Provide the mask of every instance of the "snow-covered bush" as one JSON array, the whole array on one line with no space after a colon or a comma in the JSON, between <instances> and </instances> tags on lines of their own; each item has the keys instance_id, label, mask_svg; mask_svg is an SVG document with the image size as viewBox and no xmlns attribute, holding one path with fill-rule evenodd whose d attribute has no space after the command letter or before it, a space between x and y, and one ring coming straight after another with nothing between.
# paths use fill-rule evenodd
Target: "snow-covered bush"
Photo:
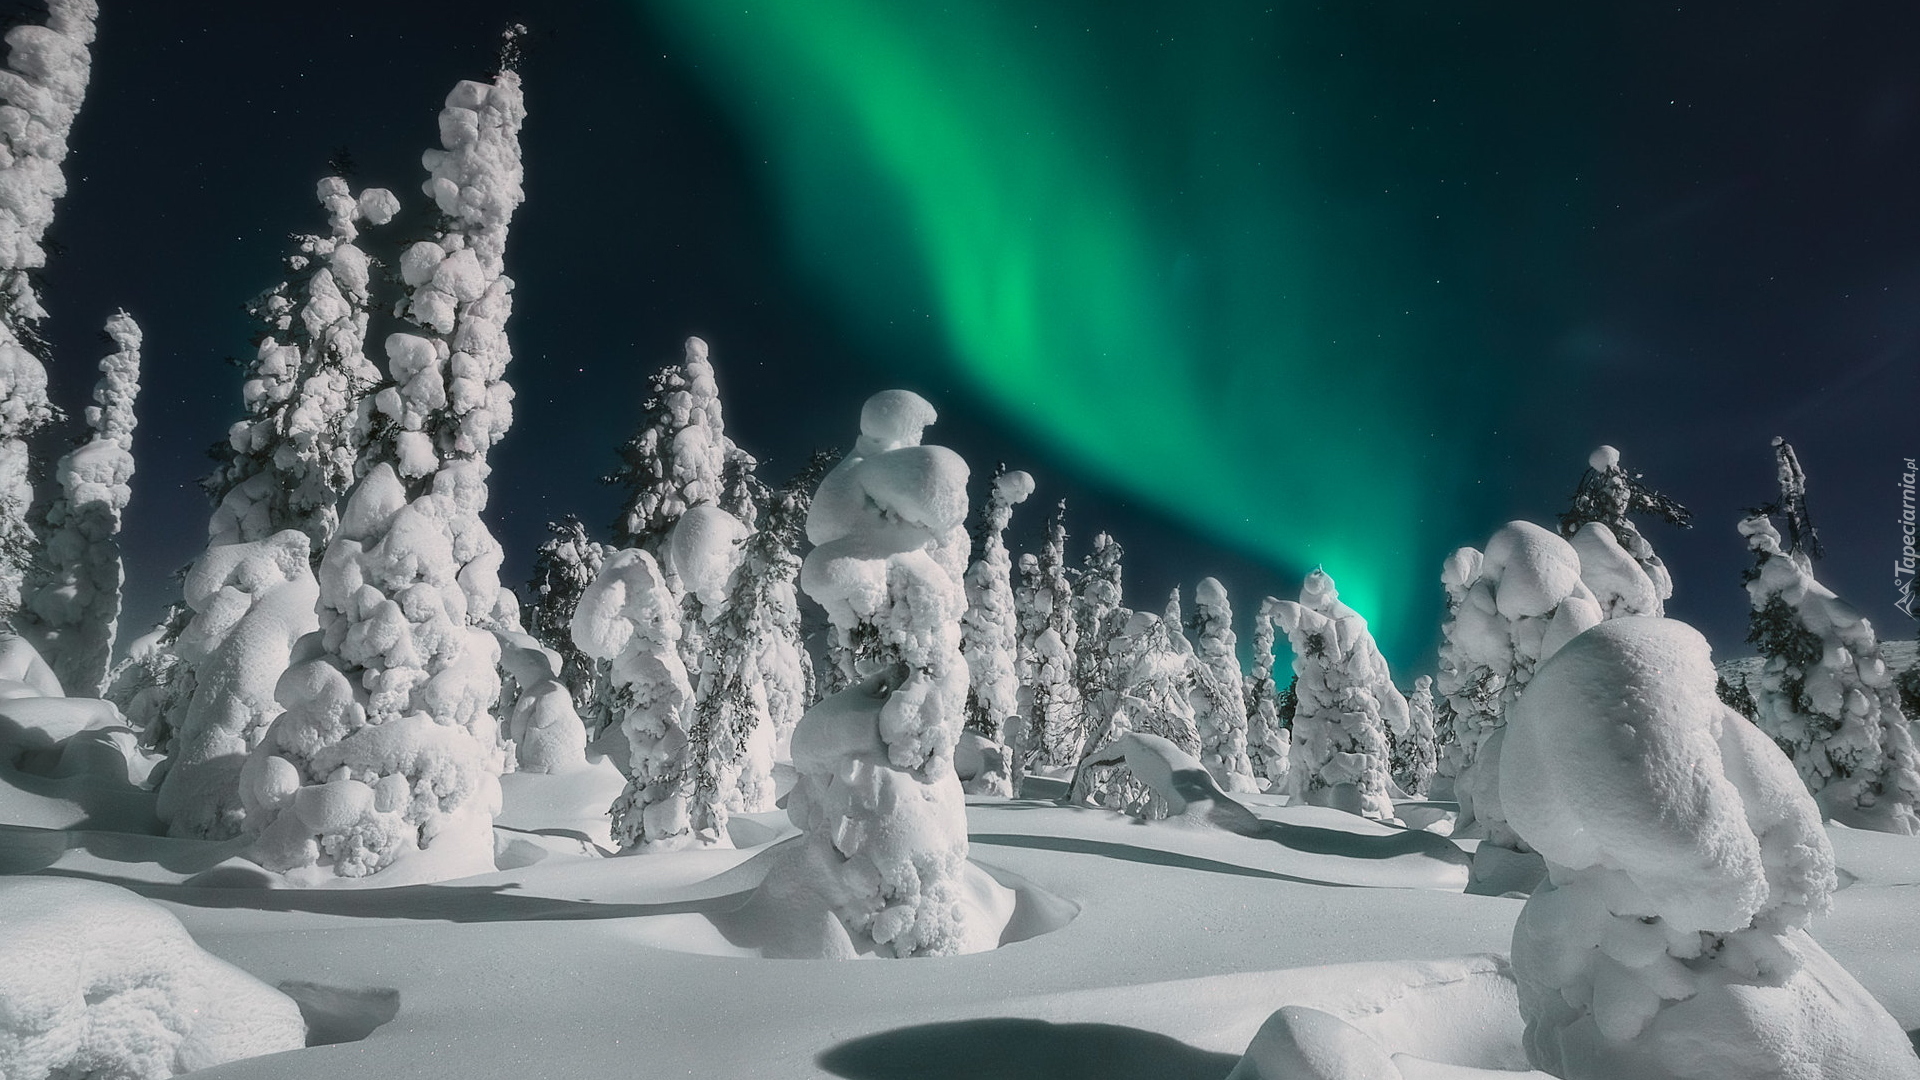
<instances>
[{"instance_id":1,"label":"snow-covered bush","mask_svg":"<svg viewBox=\"0 0 1920 1080\"><path fill-rule=\"evenodd\" d=\"M1216 578L1206 577L1197 584L1191 625L1198 663L1192 696L1196 724L1201 740L1201 758L1224 791L1250 792L1259 790L1248 751L1248 716L1245 680L1237 653L1237 638L1232 628L1232 610L1226 590Z\"/></svg>"},{"instance_id":2,"label":"snow-covered bush","mask_svg":"<svg viewBox=\"0 0 1920 1080\"><path fill-rule=\"evenodd\" d=\"M1805 1078L1920 1077L1920 1064L1900 1026L1805 932L1811 916L1825 912L1836 883L1833 855L1818 813L1786 759L1758 731L1717 699L1708 643L1689 626L1660 618L1607 620L1575 638L1543 665L1511 715L1500 766L1502 798L1509 822L1548 862L1551 880L1534 891L1516 923L1512 955L1529 1057L1535 1066L1567 1080Z\"/></svg>"},{"instance_id":3,"label":"snow-covered bush","mask_svg":"<svg viewBox=\"0 0 1920 1080\"><path fill-rule=\"evenodd\" d=\"M1039 555L1023 554L1020 561L1020 584L1014 596L1019 624L1020 706L1021 723L1009 737L1010 775L1015 791L1030 760L1037 759L1052 764L1070 763L1080 750L1084 709L1075 676L1079 654L1073 590L1066 573L1065 503L1062 499L1049 523L1046 540Z\"/></svg>"},{"instance_id":4,"label":"snow-covered bush","mask_svg":"<svg viewBox=\"0 0 1920 1080\"><path fill-rule=\"evenodd\" d=\"M500 668L505 677L498 712L505 722L507 739L512 743L516 771L549 774L571 771L585 766L586 730L574 706L572 696L560 677L562 664L559 654L524 632L497 629L493 632L500 649Z\"/></svg>"},{"instance_id":5,"label":"snow-covered bush","mask_svg":"<svg viewBox=\"0 0 1920 1080\"><path fill-rule=\"evenodd\" d=\"M47 346L36 327L45 316L32 275L47 264L42 241L54 215L54 203L67 193L62 164L68 152L68 135L87 91L96 7L94 0L49 0L46 25L19 24L7 32L8 57L0 76L0 105L8 119L0 128L0 266L0 621L11 617L20 603L23 582L38 545L27 517L33 501L29 437L61 416L47 395Z\"/></svg>"},{"instance_id":6,"label":"snow-covered bush","mask_svg":"<svg viewBox=\"0 0 1920 1080\"><path fill-rule=\"evenodd\" d=\"M61 458L54 471L60 490L47 509L45 544L39 571L30 577L21 623L40 643L40 650L70 694L97 698L105 689L121 605L124 574L118 536L130 496L133 471L132 433L136 425L134 406L139 390L141 330L123 310L107 320L104 331L116 350L100 361L101 376L85 414L89 435L81 445Z\"/></svg>"},{"instance_id":7,"label":"snow-covered bush","mask_svg":"<svg viewBox=\"0 0 1920 1080\"><path fill-rule=\"evenodd\" d=\"M724 833L711 822L692 821L692 775L688 734L692 718L693 688L679 654L679 605L652 555L637 548L611 553L575 608L572 639L586 654L609 665L614 716L629 745L628 784L612 807L614 839L623 847L648 851L727 842Z\"/></svg>"},{"instance_id":8,"label":"snow-covered bush","mask_svg":"<svg viewBox=\"0 0 1920 1080\"><path fill-rule=\"evenodd\" d=\"M1391 819L1389 731L1403 731L1408 723L1407 702L1397 689L1363 617L1339 600L1333 579L1318 568L1306 577L1299 602L1279 601L1272 605L1274 621L1288 636L1294 655L1295 691L1299 699L1294 717L1289 794L1297 801L1333 807L1374 818Z\"/></svg>"},{"instance_id":9,"label":"snow-covered bush","mask_svg":"<svg viewBox=\"0 0 1920 1080\"><path fill-rule=\"evenodd\" d=\"M1245 684L1248 722L1248 753L1256 775L1270 785L1283 787L1290 772L1290 752L1291 734L1280 715L1280 693L1273 676L1275 633L1272 609L1281 601L1268 597L1261 604L1254 621L1252 667Z\"/></svg>"},{"instance_id":10,"label":"snow-covered bush","mask_svg":"<svg viewBox=\"0 0 1920 1080\"><path fill-rule=\"evenodd\" d=\"M176 917L162 907L114 885L89 881L34 876L0 878L0 984L0 1076L30 1080L75 1077L157 1080L235 1060L304 1047L307 1029L297 1004L281 992L199 948Z\"/></svg>"},{"instance_id":11,"label":"snow-covered bush","mask_svg":"<svg viewBox=\"0 0 1920 1080\"><path fill-rule=\"evenodd\" d=\"M1412 692L1407 695L1409 720L1406 736L1392 740L1393 759L1392 770L1394 780L1408 795L1421 796L1428 793L1436 765L1435 708L1431 676L1421 675L1416 680Z\"/></svg>"},{"instance_id":12,"label":"snow-covered bush","mask_svg":"<svg viewBox=\"0 0 1920 1080\"><path fill-rule=\"evenodd\" d=\"M1619 450L1604 445L1594 450L1568 510L1559 517L1560 535L1573 538L1592 522L1604 526L1617 545L1642 570L1653 590L1650 610L1619 611L1610 587L1593 588L1611 618L1619 614L1663 614L1663 601L1672 595L1672 580L1665 566L1628 515L1651 513L1681 528L1690 528L1690 511L1672 499L1643 485L1640 474L1629 474L1620 464ZM1634 581L1624 601L1643 608L1647 601L1638 582ZM1600 570L1607 583L1622 582L1629 576L1614 570L1610 559ZM1589 542L1599 544L1599 538L1590 535Z\"/></svg>"},{"instance_id":13,"label":"snow-covered bush","mask_svg":"<svg viewBox=\"0 0 1920 1080\"><path fill-rule=\"evenodd\" d=\"M1788 754L1825 816L1853 827L1907 834L1920 833L1920 759L1893 675L1884 661L1871 623L1817 580L1806 550L1783 550L1781 536L1764 513L1743 519L1739 528L1758 561L1746 585L1753 607L1748 638L1765 661L1755 693L1758 725Z\"/></svg>"},{"instance_id":14,"label":"snow-covered bush","mask_svg":"<svg viewBox=\"0 0 1920 1080\"><path fill-rule=\"evenodd\" d=\"M470 551L487 492L478 461L450 461L434 474L428 491L410 502L391 464L376 465L352 491L320 568L319 633L302 638L274 693L283 709L244 766L240 787L254 859L275 871L298 871L297 880L366 876L405 859L413 868L387 876L389 881L436 879L492 869L491 816L498 811L505 752L491 709L500 697L499 646L492 632L475 625L471 606L476 595L490 600L499 590L492 566L460 555Z\"/></svg>"},{"instance_id":15,"label":"snow-covered bush","mask_svg":"<svg viewBox=\"0 0 1920 1080\"><path fill-rule=\"evenodd\" d=\"M382 380L379 368L365 355L373 273L369 258L357 243L360 223L383 225L398 212L399 201L385 189L369 188L356 196L342 177L332 176L320 180L315 194L329 218L328 233L296 236L296 251L285 260L289 278L255 299L248 308L263 330L242 391L246 416L231 426L226 442L217 448L221 466L202 482L216 506L208 527L211 545L256 541L288 528L307 534L317 559L337 522L337 504L362 470L369 436L368 398Z\"/></svg>"},{"instance_id":16,"label":"snow-covered bush","mask_svg":"<svg viewBox=\"0 0 1920 1080\"><path fill-rule=\"evenodd\" d=\"M276 684L298 639L319 628L315 611L320 589L310 569L307 535L290 529L260 541L213 546L194 564L185 581L185 600L195 614L173 645L173 653L195 673L162 722L169 735L166 771L159 788L158 814L173 836L222 840L241 833L244 813L240 792L241 767L282 709L275 699Z\"/></svg>"},{"instance_id":17,"label":"snow-covered bush","mask_svg":"<svg viewBox=\"0 0 1920 1080\"><path fill-rule=\"evenodd\" d=\"M1448 599L1448 617L1443 629L1438 687L1452 709L1453 742L1446 748L1461 815L1456 829L1463 832L1478 822L1494 846L1518 849L1518 841L1501 822L1497 806L1497 759L1497 738L1507 710L1522 695L1537 666L1575 636L1603 619L1601 607L1583 581L1581 557L1567 541L1536 525L1516 520L1499 529L1488 542L1485 553L1471 547L1458 549L1446 561L1441 577Z\"/></svg>"},{"instance_id":18,"label":"snow-covered bush","mask_svg":"<svg viewBox=\"0 0 1920 1080\"><path fill-rule=\"evenodd\" d=\"M1015 505L1025 501L1035 488L1031 475L1021 471L1008 472L1002 464L989 483L989 494L974 532L975 556L966 574L967 610L963 619L961 649L969 667L970 681L966 710L967 727L989 740L999 740L1006 720L1019 712L1017 663L1018 629L1011 575L1013 566L1003 538ZM995 771L982 793L1010 795L1007 775Z\"/></svg>"},{"instance_id":19,"label":"snow-covered bush","mask_svg":"<svg viewBox=\"0 0 1920 1080\"><path fill-rule=\"evenodd\" d=\"M550 537L536 552L534 573L528 585L533 600L526 614L526 630L542 645L555 651L561 659L560 679L568 689L576 711L585 724L589 735L597 735L610 721L603 684L605 669L574 644L571 633L572 618L582 595L598 573L610 548L590 540L580 519L569 515L563 522L549 524Z\"/></svg>"},{"instance_id":20,"label":"snow-covered bush","mask_svg":"<svg viewBox=\"0 0 1920 1080\"><path fill-rule=\"evenodd\" d=\"M1162 737L1185 754L1197 758L1201 750L1201 737L1194 720L1193 689L1199 664L1181 631L1177 589L1170 609L1164 617L1145 612L1129 612L1126 625L1112 629L1102 641L1111 671L1111 686L1088 708L1099 717L1097 725L1089 730L1070 790L1074 802L1101 805L1150 817L1165 817L1168 807L1149 786L1127 771L1097 763L1112 757L1111 744L1132 732Z\"/></svg>"},{"instance_id":21,"label":"snow-covered bush","mask_svg":"<svg viewBox=\"0 0 1920 1080\"><path fill-rule=\"evenodd\" d=\"M824 608L842 640L865 642L861 681L819 703L803 717L792 738L793 763L800 777L789 801L788 816L806 832L801 851L769 877L775 888L803 891L824 899L856 946L896 956L945 955L993 947L999 935L969 903L966 875L967 835L963 794L951 758L961 727L968 675L959 647L966 556L967 465L945 447L921 445L923 429L937 418L932 406L912 392L894 390L873 395L863 406L856 447L822 480L808 513L805 532L815 545L802 566L801 587Z\"/></svg>"}]
</instances>

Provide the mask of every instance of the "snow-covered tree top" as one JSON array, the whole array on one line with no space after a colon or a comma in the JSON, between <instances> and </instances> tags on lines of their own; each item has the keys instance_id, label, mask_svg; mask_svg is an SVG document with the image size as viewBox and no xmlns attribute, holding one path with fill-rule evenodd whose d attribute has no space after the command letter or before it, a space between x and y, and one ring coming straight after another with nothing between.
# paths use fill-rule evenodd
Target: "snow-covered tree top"
<instances>
[{"instance_id":1,"label":"snow-covered tree top","mask_svg":"<svg viewBox=\"0 0 1920 1080\"><path fill-rule=\"evenodd\" d=\"M1225 586L1214 577L1204 577L1196 586L1194 600L1197 611L1229 612L1225 617L1230 618L1230 604Z\"/></svg>"},{"instance_id":2,"label":"snow-covered tree top","mask_svg":"<svg viewBox=\"0 0 1920 1080\"><path fill-rule=\"evenodd\" d=\"M115 351L102 359L99 365L102 377L94 392L96 404L86 409L87 422L98 438L113 442L123 449L131 449L131 435L137 423L133 407L139 388L139 372L142 331L133 318L123 310L108 318L104 330L115 345Z\"/></svg>"},{"instance_id":3,"label":"snow-covered tree top","mask_svg":"<svg viewBox=\"0 0 1920 1080\"><path fill-rule=\"evenodd\" d=\"M463 246L472 251L487 279L501 275L508 227L515 208L524 200L522 167L518 136L526 114L520 78L514 71L502 71L491 84L462 79L449 94L439 118L441 148L424 151L421 162L431 175L421 188L456 225L449 237L463 237Z\"/></svg>"},{"instance_id":4,"label":"snow-covered tree top","mask_svg":"<svg viewBox=\"0 0 1920 1080\"><path fill-rule=\"evenodd\" d=\"M50 0L47 25L18 25L5 35L9 51L5 69L0 71L0 101L5 104L4 121L0 121L0 146L6 151L0 171L0 270L15 271L39 268L46 263L41 241L53 218L54 203L67 192L60 167L68 152L68 134L86 93L90 75L89 45L93 39L97 7L93 0ZM44 315L29 290L9 298L22 318L37 319Z\"/></svg>"},{"instance_id":5,"label":"snow-covered tree top","mask_svg":"<svg viewBox=\"0 0 1920 1080\"><path fill-rule=\"evenodd\" d=\"M860 421L860 437L855 450L856 454L865 455L920 444L924 428L937 421L937 413L931 404L914 392L905 390L888 390L873 395L863 405Z\"/></svg>"}]
</instances>

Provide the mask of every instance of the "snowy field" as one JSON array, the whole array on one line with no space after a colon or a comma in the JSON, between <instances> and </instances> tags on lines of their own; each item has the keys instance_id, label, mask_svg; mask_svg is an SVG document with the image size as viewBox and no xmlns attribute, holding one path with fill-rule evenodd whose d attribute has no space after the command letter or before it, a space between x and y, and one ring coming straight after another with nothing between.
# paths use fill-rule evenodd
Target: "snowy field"
<instances>
[{"instance_id":1,"label":"snowy field","mask_svg":"<svg viewBox=\"0 0 1920 1080\"><path fill-rule=\"evenodd\" d=\"M753 955L750 923L735 917L763 873L766 853L795 832L778 811L733 818L735 848L608 858L605 808L623 782L607 763L575 776L509 775L495 834L499 872L429 885L357 890L267 889L228 844L162 838L142 809L151 796L92 777L59 780L10 772L0 793L0 819L44 822L0 828L0 866L7 874L111 882L158 902L210 953L293 995L310 1023L309 1048L236 1062L199 1075L249 1078L377 1075L460 1078L559 1076L965 1078L1023 1077L1224 1078L1270 1013L1298 1002L1342 1016L1397 1051L1437 1061L1521 1070L1520 1021L1504 966L1521 900L1462 894L1471 844L1257 794L1239 798L1272 828L1250 837L1182 819L1143 824L1113 811L1062 806L1047 798L968 798L971 857L1021 896L1009 943L984 954L901 962L770 960ZM1920 885L1920 848L1911 838L1831 828L1843 886L1812 932L1907 1029L1920 1028L1920 937L1913 933L1912 890ZM1064 785L1035 777L1028 794L1052 793Z\"/></svg>"}]
</instances>

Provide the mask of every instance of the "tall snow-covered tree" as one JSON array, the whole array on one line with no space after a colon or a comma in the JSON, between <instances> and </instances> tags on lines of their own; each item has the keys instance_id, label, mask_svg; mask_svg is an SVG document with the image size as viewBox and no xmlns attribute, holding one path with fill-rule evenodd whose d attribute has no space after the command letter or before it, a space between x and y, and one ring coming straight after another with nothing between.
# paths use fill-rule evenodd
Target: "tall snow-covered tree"
<instances>
[{"instance_id":1,"label":"tall snow-covered tree","mask_svg":"<svg viewBox=\"0 0 1920 1080\"><path fill-rule=\"evenodd\" d=\"M974 556L965 578L968 604L962 627L961 651L968 664L970 680L966 711L968 728L992 740L999 740L1003 724L1018 711L1017 620L1011 575L1013 566L1003 539L1015 506L1027 499L1035 488L1031 475L1020 471L1009 472L1003 464L997 468L989 484L988 497L973 531Z\"/></svg>"},{"instance_id":2,"label":"tall snow-covered tree","mask_svg":"<svg viewBox=\"0 0 1920 1080\"><path fill-rule=\"evenodd\" d=\"M1010 776L1016 790L1031 758L1054 764L1068 763L1079 749L1079 729L1085 712L1074 676L1079 647L1072 591L1066 568L1065 500L1060 501L1049 523L1047 537L1039 555L1023 554L1020 564L1021 582L1015 596L1020 629L1019 660L1022 669L1021 702L1022 723L1014 738L1009 738Z\"/></svg>"},{"instance_id":3,"label":"tall snow-covered tree","mask_svg":"<svg viewBox=\"0 0 1920 1080\"><path fill-rule=\"evenodd\" d=\"M1744 519L1739 528L1757 562L1745 576L1752 609L1748 638L1764 660L1755 695L1759 726L1789 755L1825 817L1853 827L1905 834L1920 833L1920 751L1916 751L1909 721L1902 709L1896 675L1886 665L1872 624L1815 578L1812 563L1812 524L1804 518L1804 480L1790 446L1776 439L1782 497L1773 505L1793 523L1792 507L1799 506L1798 546L1780 536L1765 507Z\"/></svg>"},{"instance_id":4,"label":"tall snow-covered tree","mask_svg":"<svg viewBox=\"0 0 1920 1080\"><path fill-rule=\"evenodd\" d=\"M1187 753L1197 755L1202 742L1194 723L1192 696L1197 662L1181 631L1177 589L1168 613L1160 617L1146 612L1128 612L1127 622L1102 643L1111 654L1113 682L1100 711L1099 725L1088 733L1069 793L1076 802L1108 806L1149 817L1165 817L1165 802L1124 766L1091 765L1114 739L1132 731L1164 737Z\"/></svg>"},{"instance_id":5,"label":"tall snow-covered tree","mask_svg":"<svg viewBox=\"0 0 1920 1080\"><path fill-rule=\"evenodd\" d=\"M576 608L571 630L578 648L609 665L615 721L619 723L629 745L628 783L611 808L613 839L624 849L653 851L724 842L724 832L714 831L714 822L695 822L691 740L693 687L679 653L679 607L652 555L636 548L611 553Z\"/></svg>"},{"instance_id":6,"label":"tall snow-covered tree","mask_svg":"<svg viewBox=\"0 0 1920 1080\"><path fill-rule=\"evenodd\" d=\"M951 758L962 724L968 674L959 647L966 563L967 465L950 449L922 444L923 429L937 418L932 406L911 391L877 393L864 404L856 446L822 481L808 512L806 534L815 545L804 561L801 584L846 639L870 641L872 664L857 683L815 705L793 735L793 763L799 775L787 812L807 834L799 850L768 879L786 881L779 894L823 896L851 940L893 956L947 955L992 947L998 934L967 901L965 800Z\"/></svg>"},{"instance_id":7,"label":"tall snow-covered tree","mask_svg":"<svg viewBox=\"0 0 1920 1080\"><path fill-rule=\"evenodd\" d=\"M1691 514L1683 505L1643 484L1641 474L1629 474L1620 464L1619 450L1604 445L1594 450L1568 510L1559 515L1560 535L1571 538L1592 522L1606 527L1616 542L1643 570L1655 589L1653 609L1635 614L1663 615L1663 602L1672 595L1672 580L1666 567L1632 521L1631 514L1652 514L1680 528L1691 528Z\"/></svg>"},{"instance_id":8,"label":"tall snow-covered tree","mask_svg":"<svg viewBox=\"0 0 1920 1080\"><path fill-rule=\"evenodd\" d=\"M1286 632L1294 653L1295 691L1297 695L1289 792L1296 801L1331 806L1382 820L1394 816L1389 793L1389 731L1406 727L1407 702L1397 689L1364 619L1340 600L1332 578L1318 568L1306 577L1299 602L1276 602L1273 613L1277 625Z\"/></svg>"},{"instance_id":9,"label":"tall snow-covered tree","mask_svg":"<svg viewBox=\"0 0 1920 1080\"><path fill-rule=\"evenodd\" d=\"M1516 850L1521 844L1487 796L1497 789L1498 740L1508 710L1521 696L1535 669L1568 641L1605 618L1599 602L1581 579L1582 563L1573 546L1550 531L1528 522L1514 521L1493 534L1484 552L1471 547L1458 549L1446 561L1441 575L1449 609L1439 656L1438 688L1451 707L1454 739L1446 752L1461 810L1458 831L1483 826L1489 843Z\"/></svg>"},{"instance_id":10,"label":"tall snow-covered tree","mask_svg":"<svg viewBox=\"0 0 1920 1080\"><path fill-rule=\"evenodd\" d=\"M1436 765L1435 703L1432 691L1433 678L1422 674L1416 679L1412 692L1408 694L1409 722L1406 737L1393 740L1392 774L1396 783L1409 795L1423 796L1428 793Z\"/></svg>"},{"instance_id":11,"label":"tall snow-covered tree","mask_svg":"<svg viewBox=\"0 0 1920 1080\"><path fill-rule=\"evenodd\" d=\"M583 594L599 572L609 549L591 539L579 518L569 515L561 522L548 524L550 538L537 549L533 574L528 586L532 601L526 620L527 631L541 644L561 655L561 679L592 737L611 720L602 686L606 675L603 663L595 660L574 643L571 631L573 616Z\"/></svg>"},{"instance_id":12,"label":"tall snow-covered tree","mask_svg":"<svg viewBox=\"0 0 1920 1080\"><path fill-rule=\"evenodd\" d=\"M60 490L46 511L46 536L41 571L30 578L23 621L68 694L95 697L104 692L121 605L124 572L118 538L133 476L132 434L135 427L134 404L139 391L141 330L131 317L122 311L107 320L104 333L116 349L100 361L101 377L93 393L95 404L86 408L87 440L60 459L55 471Z\"/></svg>"},{"instance_id":13,"label":"tall snow-covered tree","mask_svg":"<svg viewBox=\"0 0 1920 1080\"><path fill-rule=\"evenodd\" d=\"M1077 720L1081 739L1091 729L1103 725L1116 699L1114 657L1106 647L1109 634L1118 632L1132 613L1123 608L1123 548L1112 536L1102 531L1095 537L1073 587L1072 616L1075 636L1074 687L1081 705L1081 715Z\"/></svg>"},{"instance_id":14,"label":"tall snow-covered tree","mask_svg":"<svg viewBox=\"0 0 1920 1080\"><path fill-rule=\"evenodd\" d=\"M726 435L721 401L707 342L693 336L685 340L682 363L665 366L649 379L649 390L639 426L620 451L622 463L605 481L626 489L626 500L612 528L616 547L643 549L662 559L673 526L688 508L707 501L745 521L753 515L750 478L755 462ZM665 567L671 585L674 577L671 566Z\"/></svg>"},{"instance_id":15,"label":"tall snow-covered tree","mask_svg":"<svg viewBox=\"0 0 1920 1080\"><path fill-rule=\"evenodd\" d=\"M434 879L491 865L491 817L498 809L498 776L506 763L498 722L489 712L500 702L499 643L490 631L519 632L517 601L497 580L502 551L479 514L487 502L487 452L510 427L512 390L503 377L511 354L505 331L513 286L503 262L512 214L522 199L519 133L526 113L519 76L504 69L489 83L462 81L450 92L440 116L441 148L422 154L429 176L422 188L440 210L434 239L413 243L400 260L408 294L396 311L414 327L386 337L390 384L375 394L372 407L389 429L384 459L357 484L320 566L320 635L304 641L277 692L284 711L255 750L242 780L255 859L298 877L363 876L407 860L402 879Z\"/></svg>"},{"instance_id":16,"label":"tall snow-covered tree","mask_svg":"<svg viewBox=\"0 0 1920 1080\"><path fill-rule=\"evenodd\" d=\"M1289 776L1291 733L1280 713L1280 691L1273 677L1275 632L1273 620L1274 606L1281 602L1269 596L1263 600L1254 620L1252 669L1246 682L1246 710L1248 718L1248 751L1256 775L1275 787L1284 786Z\"/></svg>"},{"instance_id":17,"label":"tall snow-covered tree","mask_svg":"<svg viewBox=\"0 0 1920 1080\"><path fill-rule=\"evenodd\" d=\"M1232 609L1225 587L1215 578L1205 577L1196 586L1194 612L1190 622L1198 665L1194 679L1193 706L1201 743L1200 758L1225 792L1251 792L1259 790L1248 751L1248 718L1245 681L1237 653L1237 638L1232 628Z\"/></svg>"},{"instance_id":18,"label":"tall snow-covered tree","mask_svg":"<svg viewBox=\"0 0 1920 1080\"><path fill-rule=\"evenodd\" d=\"M39 546L28 516L34 502L30 437L62 415L46 394L48 348L37 327L45 316L34 275L47 264L43 238L53 219L55 204L67 192L63 170L71 127L85 97L90 77L90 51L98 9L93 0L49 0L47 23L18 25L6 33L8 56L0 77L0 108L8 117L0 132L0 224L0 624L11 618L21 602L21 589Z\"/></svg>"}]
</instances>

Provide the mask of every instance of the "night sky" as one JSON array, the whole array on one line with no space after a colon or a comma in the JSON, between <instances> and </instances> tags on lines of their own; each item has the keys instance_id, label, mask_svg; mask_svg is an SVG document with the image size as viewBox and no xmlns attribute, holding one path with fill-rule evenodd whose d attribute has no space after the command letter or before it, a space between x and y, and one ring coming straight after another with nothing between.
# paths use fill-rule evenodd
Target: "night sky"
<instances>
[{"instance_id":1,"label":"night sky","mask_svg":"<svg viewBox=\"0 0 1920 1080\"><path fill-rule=\"evenodd\" d=\"M224 360L252 354L245 300L278 280L288 235L324 225L311 193L336 148L348 148L363 183L415 202L440 103L455 79L487 77L501 25L528 20L526 202L513 223L515 429L495 452L491 520L509 553L504 578L523 582L547 520L576 512L604 537L618 495L598 482L636 418L646 378L692 332L711 342L732 434L779 481L816 446L850 444L863 397L894 385L919 390L943 412L928 438L960 450L983 481L997 459L1035 473L1040 492L1016 515L1011 546L1028 551L1054 500L1068 498L1075 561L1101 527L1128 547L1128 603L1158 611L1171 585L1220 576L1245 617L1260 593L1294 596L1300 574L1323 563L1399 665L1430 669L1442 615L1441 560L1516 516L1551 523L1599 442L1697 514L1692 532L1645 526L1677 582L1669 613L1699 625L1722 653L1745 652L1739 510L1773 497L1772 435L1796 443L1829 555L1817 572L1892 637L1915 631L1893 607L1900 463L1920 451L1920 67L1920 9L1912 5L1180 4L1101 0L774 0L404 4L348 16L343 5L103 3L93 85L77 125L45 288L59 402L75 413L92 381L103 317L124 305L147 331L134 501L127 522L130 638L178 594L170 575L204 546L206 449L240 413L240 372Z\"/></svg>"}]
</instances>

